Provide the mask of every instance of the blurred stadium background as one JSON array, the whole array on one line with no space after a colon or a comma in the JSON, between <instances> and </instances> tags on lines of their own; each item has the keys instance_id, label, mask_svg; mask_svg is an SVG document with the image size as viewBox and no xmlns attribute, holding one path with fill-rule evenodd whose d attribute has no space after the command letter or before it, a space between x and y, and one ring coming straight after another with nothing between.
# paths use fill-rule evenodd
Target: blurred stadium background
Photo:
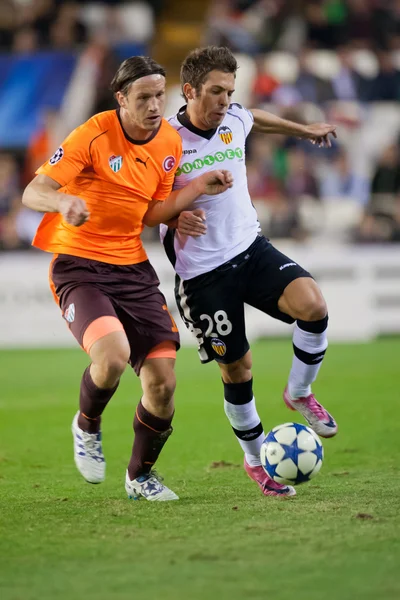
<instances>
[{"instance_id":1,"label":"blurred stadium background","mask_svg":"<svg viewBox=\"0 0 400 600\"><path fill-rule=\"evenodd\" d=\"M180 107L179 66L186 53L194 47L207 44L228 45L236 54L240 64L234 100L250 107L261 107L294 121L327 121L338 125L338 139L330 150L321 150L308 143L278 136L249 136L247 166L250 191L258 211L263 232L317 277L330 305L332 340L369 340L380 334L400 332L400 0L191 0L185 3L177 0L153 0L145 2L42 0L1 0L0 9L0 346L74 345L46 288L48 257L29 247L40 216L21 206L21 191L37 169L54 151L66 134L93 114L116 106L107 86L120 60L135 54L150 54L167 68L168 86L167 117ZM156 230L146 230L143 235L148 252L161 278L171 309L175 310L172 294L173 272L163 255ZM288 334L288 328L250 311L248 315L248 337ZM182 327L183 341L191 342Z\"/></svg>"}]
</instances>

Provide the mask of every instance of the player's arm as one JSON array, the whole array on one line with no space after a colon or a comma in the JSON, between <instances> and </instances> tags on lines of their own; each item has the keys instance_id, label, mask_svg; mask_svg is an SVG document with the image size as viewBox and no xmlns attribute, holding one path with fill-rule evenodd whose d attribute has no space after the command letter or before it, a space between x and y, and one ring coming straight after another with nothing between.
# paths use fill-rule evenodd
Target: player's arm
<instances>
[{"instance_id":1,"label":"player's arm","mask_svg":"<svg viewBox=\"0 0 400 600\"><path fill-rule=\"evenodd\" d=\"M75 226L80 226L88 220L89 216L85 202L82 198L58 192L60 188L65 186L93 162L90 153L90 145L93 138L98 132L93 130L89 121L77 128L68 136L50 159L36 171L37 175L25 189L22 200L23 204L33 210L40 212L58 212L62 214L66 222Z\"/></svg>"},{"instance_id":2,"label":"player's arm","mask_svg":"<svg viewBox=\"0 0 400 600\"><path fill-rule=\"evenodd\" d=\"M144 217L143 222L148 226L153 227L163 223L167 223L172 219L177 218L181 212L186 210L200 195L216 195L224 192L233 186L233 178L230 172L226 170L215 170L204 174L194 179L185 187L171 192L167 199L164 201L153 200L149 203L149 207Z\"/></svg>"},{"instance_id":3,"label":"player's arm","mask_svg":"<svg viewBox=\"0 0 400 600\"><path fill-rule=\"evenodd\" d=\"M250 111L254 118L254 123L252 131L260 133L271 134L279 134L297 137L310 140L311 142L320 146L330 147L331 143L329 136L337 137L336 130L336 126L324 123L318 123L307 125L296 123L292 121L286 120L260 109L251 109Z\"/></svg>"},{"instance_id":4,"label":"player's arm","mask_svg":"<svg viewBox=\"0 0 400 600\"><path fill-rule=\"evenodd\" d=\"M88 220L89 214L85 202L81 198L61 193L58 190L62 187L59 183L48 176L43 174L38 174L26 188L23 194L22 203L29 208L36 211L41 212L61 213L67 223L76 226L80 226Z\"/></svg>"}]
</instances>

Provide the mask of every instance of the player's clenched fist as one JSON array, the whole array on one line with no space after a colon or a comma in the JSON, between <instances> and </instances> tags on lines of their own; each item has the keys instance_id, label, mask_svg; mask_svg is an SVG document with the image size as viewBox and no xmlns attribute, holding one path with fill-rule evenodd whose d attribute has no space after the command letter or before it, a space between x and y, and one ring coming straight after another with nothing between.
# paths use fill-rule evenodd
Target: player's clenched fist
<instances>
[{"instance_id":1,"label":"player's clenched fist","mask_svg":"<svg viewBox=\"0 0 400 600\"><path fill-rule=\"evenodd\" d=\"M67 223L74 226L78 227L84 224L88 219L90 215L84 200L78 197L68 195L64 195L59 202L59 211L62 215Z\"/></svg>"},{"instance_id":2,"label":"player's clenched fist","mask_svg":"<svg viewBox=\"0 0 400 600\"><path fill-rule=\"evenodd\" d=\"M216 195L224 192L233 186L233 177L230 171L226 170L214 170L200 176L198 179L202 189L201 193L208 195Z\"/></svg>"}]
</instances>

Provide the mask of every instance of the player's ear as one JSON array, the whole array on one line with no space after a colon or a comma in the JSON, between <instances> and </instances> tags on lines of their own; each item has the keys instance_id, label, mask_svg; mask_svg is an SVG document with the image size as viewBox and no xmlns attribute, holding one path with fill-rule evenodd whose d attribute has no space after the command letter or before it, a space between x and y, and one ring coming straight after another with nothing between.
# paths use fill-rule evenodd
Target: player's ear
<instances>
[{"instance_id":1,"label":"player's ear","mask_svg":"<svg viewBox=\"0 0 400 600\"><path fill-rule=\"evenodd\" d=\"M122 92L121 91L117 91L115 94L115 97L120 107L125 108L126 108L126 98Z\"/></svg>"},{"instance_id":2,"label":"player's ear","mask_svg":"<svg viewBox=\"0 0 400 600\"><path fill-rule=\"evenodd\" d=\"M195 98L195 88L192 87L189 83L185 83L183 86L183 92L186 98L192 100Z\"/></svg>"}]
</instances>

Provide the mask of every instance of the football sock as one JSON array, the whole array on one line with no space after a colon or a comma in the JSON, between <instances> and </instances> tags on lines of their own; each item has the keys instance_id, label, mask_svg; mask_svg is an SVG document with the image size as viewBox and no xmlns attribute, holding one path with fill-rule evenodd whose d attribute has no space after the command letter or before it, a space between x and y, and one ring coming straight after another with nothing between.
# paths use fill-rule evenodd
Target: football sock
<instances>
[{"instance_id":1,"label":"football sock","mask_svg":"<svg viewBox=\"0 0 400 600\"><path fill-rule=\"evenodd\" d=\"M293 332L293 346L294 354L288 382L288 391L290 396L294 399L308 396L311 392L311 384L316 378L326 351L328 344L327 335L328 316L318 321L307 322L298 319Z\"/></svg>"},{"instance_id":2,"label":"football sock","mask_svg":"<svg viewBox=\"0 0 400 600\"><path fill-rule=\"evenodd\" d=\"M140 401L137 407L133 423L133 427L135 434L131 458L128 467L128 473L131 481L141 475L148 473L156 461L163 447L173 430L171 426L173 415L167 419L156 417L145 409Z\"/></svg>"},{"instance_id":3,"label":"football sock","mask_svg":"<svg viewBox=\"0 0 400 600\"><path fill-rule=\"evenodd\" d=\"M246 462L251 466L261 466L260 453L260 449L265 436L262 424L258 415L252 388L253 379L243 383L224 383L224 406L225 412L240 445L245 453Z\"/></svg>"},{"instance_id":4,"label":"football sock","mask_svg":"<svg viewBox=\"0 0 400 600\"><path fill-rule=\"evenodd\" d=\"M81 380L80 393L80 413L78 419L78 426L83 430L89 433L97 433L100 429L101 415L111 398L117 390L119 383L112 388L100 388L94 383L90 374L90 365L85 371Z\"/></svg>"}]
</instances>

